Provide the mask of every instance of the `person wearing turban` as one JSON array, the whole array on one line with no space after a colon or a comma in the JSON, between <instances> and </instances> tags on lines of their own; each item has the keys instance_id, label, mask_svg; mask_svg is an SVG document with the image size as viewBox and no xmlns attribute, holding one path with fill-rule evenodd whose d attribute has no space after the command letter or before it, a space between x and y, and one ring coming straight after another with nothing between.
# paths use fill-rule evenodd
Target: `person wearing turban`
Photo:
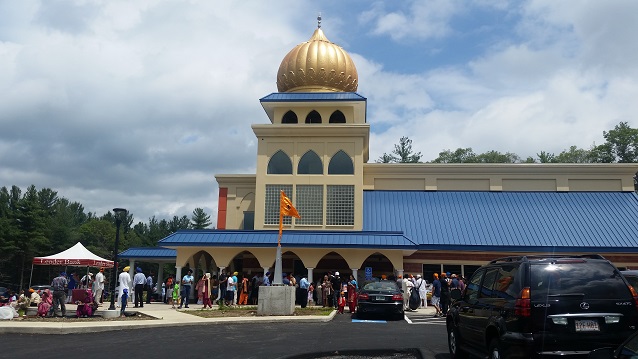
<instances>
[{"instance_id":1,"label":"person wearing turban","mask_svg":"<svg viewBox=\"0 0 638 359\"><path fill-rule=\"evenodd\" d=\"M121 298L123 294L123 290L126 289L130 294L132 280L130 275L128 271L130 270L130 266L125 266L122 270L118 278L119 285L118 298ZM118 302L118 307L120 304L120 300L118 299L117 304Z\"/></svg>"}]
</instances>

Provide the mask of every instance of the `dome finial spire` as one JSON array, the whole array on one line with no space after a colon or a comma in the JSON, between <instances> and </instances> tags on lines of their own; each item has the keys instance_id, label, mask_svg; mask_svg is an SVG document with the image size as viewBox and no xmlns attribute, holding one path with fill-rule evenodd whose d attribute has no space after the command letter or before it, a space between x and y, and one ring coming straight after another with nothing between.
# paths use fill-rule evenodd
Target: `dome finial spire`
<instances>
[{"instance_id":1,"label":"dome finial spire","mask_svg":"<svg viewBox=\"0 0 638 359\"><path fill-rule=\"evenodd\" d=\"M319 14L317 18L318 24L318 28L321 28L321 21L322 17L321 16L321 12L319 12Z\"/></svg>"}]
</instances>

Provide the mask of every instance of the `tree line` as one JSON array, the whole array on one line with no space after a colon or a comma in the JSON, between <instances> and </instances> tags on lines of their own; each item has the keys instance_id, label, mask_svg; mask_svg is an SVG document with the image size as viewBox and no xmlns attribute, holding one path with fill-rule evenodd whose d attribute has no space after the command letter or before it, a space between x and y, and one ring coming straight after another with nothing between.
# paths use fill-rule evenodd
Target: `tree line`
<instances>
[{"instance_id":1,"label":"tree line","mask_svg":"<svg viewBox=\"0 0 638 359\"><path fill-rule=\"evenodd\" d=\"M37 189L33 184L24 191L14 185L9 189L5 187L0 188L0 286L13 286L19 284L21 288L28 283L33 257L49 255L63 251L80 241L89 250L99 256L108 259L114 259L114 246L116 230L115 214L110 211L100 216L91 212L86 212L82 204L59 196L57 192L49 188ZM119 252L134 247L155 247L159 240L180 229L205 229L211 225L210 217L202 208L196 208L189 219L186 215L181 217L175 216L169 220L163 219L159 220L153 216L148 223L139 222L134 224L133 214L128 212L121 225ZM51 278L45 278L43 283L48 283Z\"/></svg>"},{"instance_id":2,"label":"tree line","mask_svg":"<svg viewBox=\"0 0 638 359\"><path fill-rule=\"evenodd\" d=\"M425 163L634 163L638 162L638 129L630 127L627 122L621 122L612 129L603 133L606 142L600 145L592 145L588 150L572 146L558 154L541 151L534 157L530 156L524 159L515 153L507 152L503 153L495 150L491 150L484 153L477 154L470 148L459 148L455 150L445 150L439 153L438 157ZM412 140L407 137L401 137L391 153L385 153L376 160L377 163L423 163L421 152L412 152Z\"/></svg>"}]
</instances>

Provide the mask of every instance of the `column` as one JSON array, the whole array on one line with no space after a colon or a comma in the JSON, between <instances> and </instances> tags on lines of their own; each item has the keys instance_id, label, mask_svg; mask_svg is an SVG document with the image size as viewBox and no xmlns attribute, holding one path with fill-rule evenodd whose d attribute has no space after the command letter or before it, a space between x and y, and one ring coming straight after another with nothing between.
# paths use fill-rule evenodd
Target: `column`
<instances>
[{"instance_id":1,"label":"column","mask_svg":"<svg viewBox=\"0 0 638 359\"><path fill-rule=\"evenodd\" d=\"M177 266L176 264L175 268L176 268L175 280L179 280L180 282L180 288L182 287L181 280L182 280L182 276L181 272L183 267L181 266Z\"/></svg>"},{"instance_id":2,"label":"column","mask_svg":"<svg viewBox=\"0 0 638 359\"><path fill-rule=\"evenodd\" d=\"M218 295L216 300L220 300L221 298L221 292L222 294L221 285L222 285L221 282L218 288ZM219 267L219 270L218 281L220 277L222 272L224 271L226 267Z\"/></svg>"},{"instance_id":3,"label":"column","mask_svg":"<svg viewBox=\"0 0 638 359\"><path fill-rule=\"evenodd\" d=\"M314 268L307 268L308 272L308 276L307 278L309 283L313 283L313 272Z\"/></svg>"},{"instance_id":4,"label":"column","mask_svg":"<svg viewBox=\"0 0 638 359\"><path fill-rule=\"evenodd\" d=\"M358 268L351 268L352 272L352 274L354 278L357 282L358 285L359 281L359 280L357 276L358 274L357 275Z\"/></svg>"},{"instance_id":5,"label":"column","mask_svg":"<svg viewBox=\"0 0 638 359\"><path fill-rule=\"evenodd\" d=\"M157 279L156 277L157 288L159 296L159 302L163 301L162 291L163 277L163 263L159 263L158 266Z\"/></svg>"},{"instance_id":6,"label":"column","mask_svg":"<svg viewBox=\"0 0 638 359\"><path fill-rule=\"evenodd\" d=\"M403 277L404 271L404 269L398 269L396 270L397 274L397 278L399 276Z\"/></svg>"}]
</instances>

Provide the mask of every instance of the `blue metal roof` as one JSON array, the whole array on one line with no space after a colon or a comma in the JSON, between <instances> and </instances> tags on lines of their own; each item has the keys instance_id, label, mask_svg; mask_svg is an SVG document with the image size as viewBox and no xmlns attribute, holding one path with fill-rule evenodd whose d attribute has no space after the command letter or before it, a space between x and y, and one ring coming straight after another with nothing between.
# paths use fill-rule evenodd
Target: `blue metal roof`
<instances>
[{"instance_id":1,"label":"blue metal roof","mask_svg":"<svg viewBox=\"0 0 638 359\"><path fill-rule=\"evenodd\" d=\"M309 92L305 93L301 92L291 93L281 93L272 93L260 99L260 102L294 102L317 101L366 101L366 98L354 92Z\"/></svg>"},{"instance_id":2,"label":"blue metal roof","mask_svg":"<svg viewBox=\"0 0 638 359\"><path fill-rule=\"evenodd\" d=\"M130 248L118 254L119 258L138 258L173 259L173 261L176 257L176 250L167 248L157 247L146 247L144 248Z\"/></svg>"},{"instance_id":3,"label":"blue metal roof","mask_svg":"<svg viewBox=\"0 0 638 359\"><path fill-rule=\"evenodd\" d=\"M544 251L551 250L558 252L579 251L613 252L617 251L638 252L638 196L632 192L489 192L431 191L364 191L364 207L363 230L368 231L402 231L423 250L450 249L501 251L506 250Z\"/></svg>"},{"instance_id":4,"label":"blue metal roof","mask_svg":"<svg viewBox=\"0 0 638 359\"><path fill-rule=\"evenodd\" d=\"M346 248L350 247L363 248L409 249L415 249L416 244L408 239L400 232L318 231L284 230L281 241L282 247L340 248ZM275 247L277 243L278 231L266 230L180 230L161 240L157 243L164 246L208 246L241 247Z\"/></svg>"}]
</instances>

